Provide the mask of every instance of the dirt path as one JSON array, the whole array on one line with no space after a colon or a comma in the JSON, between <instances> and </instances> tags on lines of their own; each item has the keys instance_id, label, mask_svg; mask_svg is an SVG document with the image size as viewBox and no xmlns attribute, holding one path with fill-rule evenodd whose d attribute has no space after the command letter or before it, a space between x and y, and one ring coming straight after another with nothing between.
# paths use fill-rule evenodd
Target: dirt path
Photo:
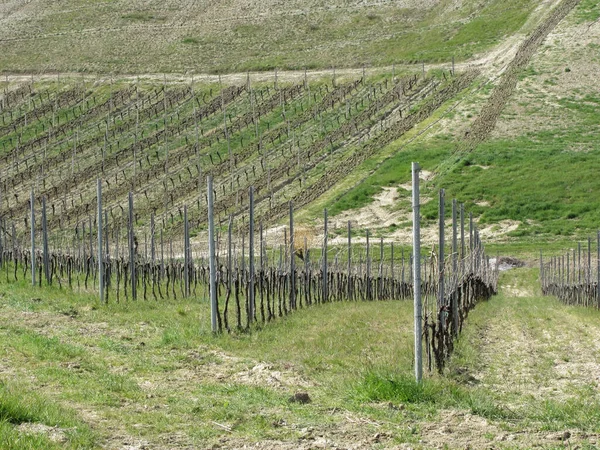
<instances>
[{"instance_id":1,"label":"dirt path","mask_svg":"<svg viewBox=\"0 0 600 450\"><path fill-rule=\"evenodd\" d=\"M580 0L564 0L556 6L552 12L519 47L514 57L506 69L506 71L502 71L502 78L489 99L465 136L464 143L458 148L465 153L474 150L477 145L486 140L494 129L497 121L516 88L520 72L528 65L532 58L546 38L567 15L579 4Z\"/></svg>"},{"instance_id":2,"label":"dirt path","mask_svg":"<svg viewBox=\"0 0 600 450\"><path fill-rule=\"evenodd\" d=\"M56 81L58 76L62 79L84 80L88 82L103 82L111 79L132 82L139 80L151 82L164 82L172 84L186 84L193 81L211 83L238 84L246 82L249 78L251 82L273 82L277 80L283 82L299 82L305 79L314 80L341 78L355 78L363 75L371 76L395 72L400 73L404 71L419 71L423 69L422 64L399 64L394 66L386 66L366 68L362 67L324 70L253 72L230 73L221 75L202 73L165 74L155 73L131 74L87 74L73 72L65 73L5 73L3 79L12 82L22 83L30 81L38 82L45 81ZM505 71L517 52L526 35L528 30L535 26L543 20L548 10L556 6L561 0L542 0L520 31L509 37L500 44L486 53L477 56L470 60L455 64L455 70L462 71L475 68L480 70L492 80L497 78ZM450 70L451 63L425 64L425 70L434 69L443 69Z\"/></svg>"},{"instance_id":3,"label":"dirt path","mask_svg":"<svg viewBox=\"0 0 600 450\"><path fill-rule=\"evenodd\" d=\"M499 295L486 304L479 305L469 318L469 324L464 336L463 352L468 346L470 356L459 355L453 369L477 389L487 393L515 417L505 420L488 420L482 417L450 411L442 412L439 422L423 426L423 442L434 447L446 444L451 448L465 448L466 444L474 448L527 448L539 446L547 448L574 448L597 445L600 441L600 431L594 417L600 407L600 342L597 338L600 333L600 314L595 311L561 305L555 299L541 296L529 269L517 269L503 275Z\"/></svg>"}]
</instances>

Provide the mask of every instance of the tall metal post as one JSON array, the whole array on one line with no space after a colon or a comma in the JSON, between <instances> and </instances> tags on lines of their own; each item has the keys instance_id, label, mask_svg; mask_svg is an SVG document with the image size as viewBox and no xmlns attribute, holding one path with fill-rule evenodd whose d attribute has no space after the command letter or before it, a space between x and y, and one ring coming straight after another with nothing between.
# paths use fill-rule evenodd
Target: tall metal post
<instances>
[{"instance_id":1,"label":"tall metal post","mask_svg":"<svg viewBox=\"0 0 600 450\"><path fill-rule=\"evenodd\" d=\"M453 292L451 302L451 308L453 324L453 333L456 337L458 333L458 322L459 318L458 313L458 300L457 296L458 292L456 288L459 279L458 274L458 253L457 230L457 202L455 198L452 201L452 262Z\"/></svg>"},{"instance_id":2,"label":"tall metal post","mask_svg":"<svg viewBox=\"0 0 600 450\"><path fill-rule=\"evenodd\" d=\"M328 299L328 267L327 262L328 240L328 214L327 209L324 209L324 236L323 245L322 268L322 273L323 279L322 288L323 292L322 294L323 302L326 302Z\"/></svg>"},{"instance_id":3,"label":"tall metal post","mask_svg":"<svg viewBox=\"0 0 600 450\"><path fill-rule=\"evenodd\" d=\"M591 284L591 237L588 237L588 244L587 257L588 257L587 261L586 282L587 284Z\"/></svg>"},{"instance_id":4,"label":"tall metal post","mask_svg":"<svg viewBox=\"0 0 600 450\"><path fill-rule=\"evenodd\" d=\"M383 295L383 280L384 272L383 274L384 252L384 244L383 237L380 237L380 260L378 278L378 284L377 293L378 299L381 299Z\"/></svg>"},{"instance_id":5,"label":"tall metal post","mask_svg":"<svg viewBox=\"0 0 600 450\"><path fill-rule=\"evenodd\" d=\"M543 259L543 253L541 249L540 252L539 260L540 272L540 279L542 287L542 290L544 290L546 285L545 280L544 274ZM496 265L498 265L498 261L496 261Z\"/></svg>"},{"instance_id":6,"label":"tall metal post","mask_svg":"<svg viewBox=\"0 0 600 450\"><path fill-rule=\"evenodd\" d=\"M43 256L44 274L46 279L46 283L49 284L50 282L50 274L49 253L47 224L46 205L46 198L44 195L42 198L42 217L43 251Z\"/></svg>"},{"instance_id":7,"label":"tall metal post","mask_svg":"<svg viewBox=\"0 0 600 450\"><path fill-rule=\"evenodd\" d=\"M216 279L215 245L214 234L214 211L213 188L213 180L211 175L207 179L208 212L209 238L209 273L210 293L211 315L211 328L214 333L218 332L217 313L217 302Z\"/></svg>"},{"instance_id":8,"label":"tall metal post","mask_svg":"<svg viewBox=\"0 0 600 450\"><path fill-rule=\"evenodd\" d=\"M31 211L30 209L31 241L31 270L32 286L36 286L36 274L35 243L35 220L34 191L32 187L31 191L30 200Z\"/></svg>"},{"instance_id":9,"label":"tall metal post","mask_svg":"<svg viewBox=\"0 0 600 450\"><path fill-rule=\"evenodd\" d=\"M97 244L98 256L98 269L99 291L100 302L104 302L104 289L105 285L104 280L104 269L103 248L104 250L103 241L103 225L102 202L102 187L101 180L97 179L97 238L98 246Z\"/></svg>"},{"instance_id":10,"label":"tall metal post","mask_svg":"<svg viewBox=\"0 0 600 450\"><path fill-rule=\"evenodd\" d=\"M296 288L295 265L295 251L294 226L293 207L293 203L291 200L289 203L289 215L290 237L290 303L290 309L296 309Z\"/></svg>"},{"instance_id":11,"label":"tall metal post","mask_svg":"<svg viewBox=\"0 0 600 450\"><path fill-rule=\"evenodd\" d=\"M129 257L130 263L130 275L131 287L132 299L135 300L137 299L137 295L136 270L135 264L136 258L136 245L134 231L134 223L133 200L133 194L130 190L128 198L129 207L128 230Z\"/></svg>"},{"instance_id":12,"label":"tall metal post","mask_svg":"<svg viewBox=\"0 0 600 450\"><path fill-rule=\"evenodd\" d=\"M347 262L347 295L349 301L351 297L351 261L352 257L351 244L351 221L347 221L347 249L348 253Z\"/></svg>"},{"instance_id":13,"label":"tall metal post","mask_svg":"<svg viewBox=\"0 0 600 450\"><path fill-rule=\"evenodd\" d=\"M390 267L390 281L392 289L392 299L396 299L395 292L395 284L394 253L394 244L392 241L391 246Z\"/></svg>"},{"instance_id":14,"label":"tall metal post","mask_svg":"<svg viewBox=\"0 0 600 450\"><path fill-rule=\"evenodd\" d=\"M249 193L249 200L250 204L249 209L249 281L249 286L248 290L249 296L249 323L253 322L255 317L255 307L254 284L255 280L254 267L254 187L251 185Z\"/></svg>"},{"instance_id":15,"label":"tall metal post","mask_svg":"<svg viewBox=\"0 0 600 450\"><path fill-rule=\"evenodd\" d=\"M465 237L465 226L464 207L464 203L460 203L460 232L461 250L460 254L461 266L461 273L464 274L464 259L466 254Z\"/></svg>"},{"instance_id":16,"label":"tall metal post","mask_svg":"<svg viewBox=\"0 0 600 450\"><path fill-rule=\"evenodd\" d=\"M419 181L419 174L420 168L418 163L412 162L412 198L413 220L413 262L414 310L414 343L415 365L415 378L417 383L422 382L422 315L420 262L421 260L420 237L420 204Z\"/></svg>"},{"instance_id":17,"label":"tall metal post","mask_svg":"<svg viewBox=\"0 0 600 450\"><path fill-rule=\"evenodd\" d=\"M577 258L577 280L580 284L581 280L581 242L578 242Z\"/></svg>"},{"instance_id":18,"label":"tall metal post","mask_svg":"<svg viewBox=\"0 0 600 450\"><path fill-rule=\"evenodd\" d=\"M189 298L190 292L189 274L190 270L189 245L189 228L187 212L187 205L184 205L184 274L185 292L185 296Z\"/></svg>"},{"instance_id":19,"label":"tall metal post","mask_svg":"<svg viewBox=\"0 0 600 450\"><path fill-rule=\"evenodd\" d=\"M1 196L0 198L0 270L3 266L4 262L4 238L5 234L4 225L4 220L1 214ZM1 189L0 192L1 194Z\"/></svg>"},{"instance_id":20,"label":"tall metal post","mask_svg":"<svg viewBox=\"0 0 600 450\"><path fill-rule=\"evenodd\" d=\"M152 267L154 271L155 259L156 261L155 244L155 220L154 213L152 213L151 216L150 226L151 240L151 257Z\"/></svg>"},{"instance_id":21,"label":"tall metal post","mask_svg":"<svg viewBox=\"0 0 600 450\"><path fill-rule=\"evenodd\" d=\"M367 299L372 301L372 294L371 273L371 265L370 242L370 233L368 229L366 231L366 271L367 293Z\"/></svg>"},{"instance_id":22,"label":"tall metal post","mask_svg":"<svg viewBox=\"0 0 600 450\"><path fill-rule=\"evenodd\" d=\"M438 301L438 309L441 309L444 305L445 292L444 291L444 260L445 256L444 252L445 242L445 190L440 188L439 197L439 224L438 255L438 280L439 284ZM445 324L441 325L445 328Z\"/></svg>"},{"instance_id":23,"label":"tall metal post","mask_svg":"<svg viewBox=\"0 0 600 450\"><path fill-rule=\"evenodd\" d=\"M233 219L233 215L230 215L228 225L228 247L227 268L228 272L227 279L227 286L230 291L232 287L232 268L233 264L232 247L232 239Z\"/></svg>"}]
</instances>

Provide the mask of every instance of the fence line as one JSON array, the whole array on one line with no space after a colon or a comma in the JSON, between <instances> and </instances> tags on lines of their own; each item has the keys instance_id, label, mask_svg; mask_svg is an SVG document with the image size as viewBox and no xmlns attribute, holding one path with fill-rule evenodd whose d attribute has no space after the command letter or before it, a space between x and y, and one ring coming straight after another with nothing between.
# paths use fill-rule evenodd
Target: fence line
<instances>
[{"instance_id":1,"label":"fence line","mask_svg":"<svg viewBox=\"0 0 600 450\"><path fill-rule=\"evenodd\" d=\"M564 304L600 308L600 230L596 238L596 256L592 258L592 237L587 237L586 248L582 248L582 242L577 242L577 247L569 250L561 255L548 257L545 262L542 252L540 252L540 278L543 295L555 295Z\"/></svg>"},{"instance_id":2,"label":"fence line","mask_svg":"<svg viewBox=\"0 0 600 450\"><path fill-rule=\"evenodd\" d=\"M439 244L415 263L412 256L405 257L403 247L399 257L395 243L375 242L367 229L364 244L353 238L353 224L347 223L347 244L331 246L328 215L324 210L322 240L315 230L296 226L294 222L294 204L289 202L289 228L285 227L283 241L271 242L261 222L256 228L253 218L254 195L251 188L249 194L248 216L229 216L226 225L214 223L214 214L209 214L209 252L192 251L187 210L184 206L184 234L181 239L164 241L164 227L151 216L149 226L136 223L133 193L128 194L128 210L122 212L128 219L111 222L106 210L102 211L102 183L98 181L97 215L77 224L74 230L48 230L45 219L47 202L42 197L42 233L36 232L40 221L36 220L33 206L37 200L32 194L30 246L25 233L17 234L15 224L0 216L0 267L7 282L26 278L30 270L32 282L40 286L47 284L88 292L98 292L101 302L112 302L210 297L212 330L216 332L235 332L255 328L300 309L331 302L382 301L407 300L413 297L414 288L410 274L418 267L422 300L422 338L424 342L427 368L442 370L468 314L478 301L488 298L496 292L498 272L490 264L474 222L470 215L467 247L463 205L459 205L453 200L450 248L446 250L445 192L440 190ZM208 188L208 206L213 207L211 179Z\"/></svg>"}]
</instances>

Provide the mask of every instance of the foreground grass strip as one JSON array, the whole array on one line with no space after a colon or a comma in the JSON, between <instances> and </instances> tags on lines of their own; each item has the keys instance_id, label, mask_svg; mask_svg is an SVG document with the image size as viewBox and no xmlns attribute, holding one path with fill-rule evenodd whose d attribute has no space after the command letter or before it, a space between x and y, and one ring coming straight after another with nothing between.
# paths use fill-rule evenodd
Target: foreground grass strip
<instances>
[{"instance_id":1,"label":"foreground grass strip","mask_svg":"<svg viewBox=\"0 0 600 450\"><path fill-rule=\"evenodd\" d=\"M76 448L95 448L96 438L88 426L77 420L75 412L58 406L39 394L31 391L21 384L0 382L0 447L4 449Z\"/></svg>"}]
</instances>

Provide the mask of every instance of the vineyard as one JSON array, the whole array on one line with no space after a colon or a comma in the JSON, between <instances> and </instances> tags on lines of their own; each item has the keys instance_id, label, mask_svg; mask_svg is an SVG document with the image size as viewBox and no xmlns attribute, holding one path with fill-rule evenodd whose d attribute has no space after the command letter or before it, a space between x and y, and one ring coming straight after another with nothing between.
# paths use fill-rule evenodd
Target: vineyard
<instances>
[{"instance_id":1,"label":"vineyard","mask_svg":"<svg viewBox=\"0 0 600 450\"><path fill-rule=\"evenodd\" d=\"M295 223L294 213L323 194L380 149L428 118L444 103L472 84L479 73L471 71L458 75L446 72L377 79L337 80L316 83L219 86L206 85L145 87L103 83L88 89L83 82L58 88L57 84L7 85L4 93L2 211L0 222L0 271L6 286L16 286L25 281L38 289L94 296L101 309L128 307L141 310L149 305L204 305L200 323L209 324L213 335L227 334L235 338L273 327L299 310L323 309L338 302L351 312L357 303L408 303L413 296L419 304L419 348L425 347L422 364L429 374L444 372L469 311L497 292L498 264L493 265L485 251L472 215L465 217L464 205L452 201L451 222L445 223L445 192L440 190L438 243L429 254L411 253L406 248L347 221L347 245L328 243L333 236L325 209L322 225ZM446 243L445 232L451 226L451 238Z\"/></svg>"},{"instance_id":2,"label":"vineyard","mask_svg":"<svg viewBox=\"0 0 600 450\"><path fill-rule=\"evenodd\" d=\"M0 241L0 447L12 450L47 448L153 450L204 448L257 449L596 448L600 443L600 250L598 184L600 98L596 95L600 6L589 0L418 2L411 0L374 2L292 0L288 2L64 2L53 4L35 1L0 4Z\"/></svg>"},{"instance_id":3,"label":"vineyard","mask_svg":"<svg viewBox=\"0 0 600 450\"><path fill-rule=\"evenodd\" d=\"M105 182L103 200L112 224L111 233L124 224L128 191L133 193L136 206L135 222L149 229L150 216L154 214L168 235L181 235L183 231L183 207L187 204L192 233L207 225L205 176L214 177L215 213L220 226L227 222L229 215L240 216L248 207L248 188L252 185L256 193L257 221L269 225L285 216L290 199L298 207L305 205L326 191L384 145L394 140L428 117L445 101L457 94L474 80L476 72L469 72L456 76L443 72L434 76L413 75L368 81L364 79L283 85L278 83L254 86L248 81L245 85L224 87L216 85L163 86L123 85L116 83L64 83L57 77L56 83L4 85L0 131L2 162L1 207L4 217L17 222L17 229L29 228L20 220L29 208L29 192L33 188L38 208L45 196L48 207L47 223L51 230L77 229L82 236L96 208L96 177Z\"/></svg>"},{"instance_id":4,"label":"vineyard","mask_svg":"<svg viewBox=\"0 0 600 450\"><path fill-rule=\"evenodd\" d=\"M566 304L571 305L600 308L600 232L598 238L598 244L595 251L592 250L592 238L588 238L586 242L577 242L576 248L567 251L561 255L548 257L545 263L543 255L540 251L540 279L542 286L542 292L546 295L553 295Z\"/></svg>"},{"instance_id":5,"label":"vineyard","mask_svg":"<svg viewBox=\"0 0 600 450\"><path fill-rule=\"evenodd\" d=\"M31 227L30 247L19 239L13 222L9 228L5 221L0 229L0 269L5 269L7 284L29 276L34 286L57 284L79 292L89 292L98 286L100 299L104 303L125 301L197 298L211 299L212 332L246 331L303 308L338 301L406 300L415 296L415 276L419 287L418 301L422 302L424 335L429 372L435 368L442 372L468 313L478 301L488 299L497 291L498 265L491 266L471 214L466 238L464 207L453 200L450 255L446 259L444 191L440 192L439 252L415 261L416 252L406 258L402 248L400 258L395 254L393 242L386 246L382 236L374 249L366 229L366 245L352 243L352 222L347 223L347 247L329 247L328 217L325 209L323 234L319 234L320 246L316 248L309 229L294 230L294 204L289 202L289 228L284 228L284 242L268 247L262 224L256 237L254 218L254 188L250 187L249 200L248 235L234 235L233 230L245 229L235 225L231 215L226 236L214 236L214 201L209 178L209 253L195 258L191 248L187 206L184 209L184 234L180 245L174 249L172 239L165 248L162 230L156 232L152 215L149 240L145 239L143 247L138 247L133 194L129 193L128 220L125 232L127 243L122 247L118 239L111 243L107 210L102 209L101 181L98 181L98 202L97 228L86 236L84 230L73 238L73 248L50 250L45 197L42 204L40 245L36 248L35 226ZM36 224L35 207L30 210L30 224Z\"/></svg>"},{"instance_id":6,"label":"vineyard","mask_svg":"<svg viewBox=\"0 0 600 450\"><path fill-rule=\"evenodd\" d=\"M413 255L395 254L393 241L387 245L381 236L375 258L368 230L354 230L366 235L366 244L352 245L352 221L348 222L347 247L329 247L328 217L325 210L322 233L309 226L294 227L294 210L305 206L345 177L378 150L429 117L440 105L474 82L477 72L458 74L442 72L431 77L420 74L372 80L335 80L311 85L306 78L301 84L251 85L220 87L205 85L147 87L101 84L88 89L83 81L74 85L21 85L5 85L2 114L3 173L0 248L7 282L30 273L33 285L56 284L83 292L98 288L101 302L196 297L211 298L213 332L249 330L255 322L263 324L303 307L335 301L407 300L413 296ZM468 254L466 250L464 210L460 211L460 253L457 247L457 202L453 202L452 258L444 258L444 240L439 241L439 253L419 261L420 290L424 295L424 332L429 370L442 370L468 311L496 290L497 275L485 255L471 216ZM289 213L289 227L273 227ZM443 219L439 225L441 237L445 226ZM94 174L102 174L95 184Z\"/></svg>"}]
</instances>

